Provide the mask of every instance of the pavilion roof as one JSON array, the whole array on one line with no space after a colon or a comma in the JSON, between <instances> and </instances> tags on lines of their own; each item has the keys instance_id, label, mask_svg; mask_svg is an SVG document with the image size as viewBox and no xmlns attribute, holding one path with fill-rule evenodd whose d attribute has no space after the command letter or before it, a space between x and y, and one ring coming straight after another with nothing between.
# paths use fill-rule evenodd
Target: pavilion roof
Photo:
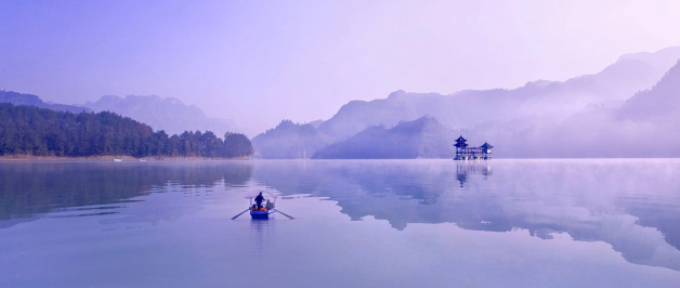
<instances>
[{"instance_id":1,"label":"pavilion roof","mask_svg":"<svg viewBox=\"0 0 680 288\"><path fill-rule=\"evenodd\" d=\"M456 139L456 142L466 142L467 140L460 135L458 139Z\"/></svg>"},{"instance_id":2,"label":"pavilion roof","mask_svg":"<svg viewBox=\"0 0 680 288\"><path fill-rule=\"evenodd\" d=\"M489 149L491 149L495 147L491 145L486 142L481 146L479 147L481 147L488 150Z\"/></svg>"}]
</instances>

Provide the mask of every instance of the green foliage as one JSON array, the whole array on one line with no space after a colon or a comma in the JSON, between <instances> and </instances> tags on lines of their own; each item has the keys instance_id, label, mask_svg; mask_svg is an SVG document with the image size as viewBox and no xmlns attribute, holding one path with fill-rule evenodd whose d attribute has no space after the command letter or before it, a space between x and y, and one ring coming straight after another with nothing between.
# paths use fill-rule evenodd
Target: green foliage
<instances>
[{"instance_id":1,"label":"green foliage","mask_svg":"<svg viewBox=\"0 0 680 288\"><path fill-rule=\"evenodd\" d=\"M156 132L146 124L109 112L72 114L68 112L61 112L29 106L16 106L3 102L0 106L0 155L68 156L126 155L135 157L164 156L227 158L248 156L252 154L252 146L248 138L240 134L228 134L230 141L223 141L210 131L203 133L186 131L180 135L168 136L163 130Z\"/></svg>"},{"instance_id":2,"label":"green foliage","mask_svg":"<svg viewBox=\"0 0 680 288\"><path fill-rule=\"evenodd\" d=\"M236 133L231 133L227 132L224 136L224 142L222 154L226 157L232 158L248 156L253 154L253 148L251 143L249 139L245 135Z\"/></svg>"}]
</instances>

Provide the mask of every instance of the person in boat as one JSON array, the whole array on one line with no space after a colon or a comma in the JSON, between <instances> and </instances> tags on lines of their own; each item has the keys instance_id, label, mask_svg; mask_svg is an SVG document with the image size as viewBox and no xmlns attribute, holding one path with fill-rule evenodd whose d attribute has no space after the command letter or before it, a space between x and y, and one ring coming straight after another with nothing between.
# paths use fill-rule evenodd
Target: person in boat
<instances>
[{"instance_id":1,"label":"person in boat","mask_svg":"<svg viewBox=\"0 0 680 288\"><path fill-rule=\"evenodd\" d=\"M269 200L271 199L267 199L266 202L265 208L268 210L274 209L275 207L274 208L274 203Z\"/></svg>"},{"instance_id":2,"label":"person in boat","mask_svg":"<svg viewBox=\"0 0 680 288\"><path fill-rule=\"evenodd\" d=\"M258 209L262 208L262 203L265 199L262 194L262 192L260 192L258 196L254 199L256 203Z\"/></svg>"}]
</instances>

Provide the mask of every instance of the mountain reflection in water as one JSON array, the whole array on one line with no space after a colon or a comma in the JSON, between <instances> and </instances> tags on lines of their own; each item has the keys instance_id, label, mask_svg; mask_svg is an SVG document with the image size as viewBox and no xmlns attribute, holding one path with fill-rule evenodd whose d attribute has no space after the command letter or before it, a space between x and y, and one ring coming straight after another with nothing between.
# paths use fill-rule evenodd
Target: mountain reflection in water
<instances>
[{"instance_id":1,"label":"mountain reflection in water","mask_svg":"<svg viewBox=\"0 0 680 288\"><path fill-rule=\"evenodd\" d=\"M0 228L8 229L21 223L38 220L47 212L70 211L69 217L95 217L118 213L128 202L143 201L148 193L167 192L192 193L198 187L202 193L222 184L227 192L236 189L260 190L268 189L285 196L302 194L335 202L351 220L359 221L368 216L387 221L393 228L401 231L416 223L452 223L464 229L482 231L505 232L521 229L529 231L530 235L550 241L556 233L566 233L578 241L600 241L608 243L630 263L664 267L680 271L680 165L678 160L500 160L473 162L455 162L450 160L298 161L218 161L123 163L83 162L30 162L0 163ZM272 234L273 223L252 223L251 237L262 239L263 232ZM134 222L155 221L134 214L135 208L125 211L134 215L123 219L105 220ZM187 213L185 209L162 211L169 214Z\"/></svg>"},{"instance_id":2,"label":"mountain reflection in water","mask_svg":"<svg viewBox=\"0 0 680 288\"><path fill-rule=\"evenodd\" d=\"M680 162L675 160L501 160L472 162L424 161L310 161L294 165L282 162L258 165L253 174L254 179L277 190L284 195L305 193L335 201L352 220L359 220L367 216L388 221L395 229L402 230L412 223L454 223L463 229L500 232L525 229L533 236L548 240L555 233L567 233L577 241L603 241L609 244L629 262L670 268L680 271L680 181L677 176L680 171Z\"/></svg>"}]
</instances>

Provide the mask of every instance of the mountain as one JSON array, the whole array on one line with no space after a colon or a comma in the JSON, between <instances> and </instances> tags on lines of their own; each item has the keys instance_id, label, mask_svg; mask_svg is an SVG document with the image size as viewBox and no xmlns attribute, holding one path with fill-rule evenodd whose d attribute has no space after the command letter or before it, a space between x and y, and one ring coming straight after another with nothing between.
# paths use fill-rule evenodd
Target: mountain
<instances>
[{"instance_id":1,"label":"mountain","mask_svg":"<svg viewBox=\"0 0 680 288\"><path fill-rule=\"evenodd\" d=\"M648 157L680 157L680 131L676 128L680 121L680 61L675 64L659 82L650 89L637 93L622 104L620 108L591 107L573 115L558 124L546 127L527 129L507 137L500 137L493 141L497 143L495 154L507 157Z\"/></svg>"},{"instance_id":2,"label":"mountain","mask_svg":"<svg viewBox=\"0 0 680 288\"><path fill-rule=\"evenodd\" d=\"M90 112L90 109L83 107L68 105L48 103L44 102L42 99L35 95L30 94L26 94L10 91L4 91L0 90L0 103L10 103L16 105L21 105L32 106L58 111L68 112L75 113L86 112Z\"/></svg>"},{"instance_id":3,"label":"mountain","mask_svg":"<svg viewBox=\"0 0 680 288\"><path fill-rule=\"evenodd\" d=\"M680 61L677 61L675 66L670 69L665 75L652 89L638 93L624 103L617 113L620 118L632 120L657 120L680 115Z\"/></svg>"},{"instance_id":4,"label":"mountain","mask_svg":"<svg viewBox=\"0 0 680 288\"><path fill-rule=\"evenodd\" d=\"M208 131L212 131L217 135L223 135L227 132L232 132L245 133L244 129L238 127L234 121L225 119L207 117L201 109L193 105L186 105L179 100L174 98L163 98L154 95L150 96L144 96L130 95L123 98L116 96L104 96L95 102L87 102L84 106L89 108L97 112L102 111L110 111L145 123L157 130L164 130L170 134L177 134L187 131L193 131L197 130Z\"/></svg>"},{"instance_id":5,"label":"mountain","mask_svg":"<svg viewBox=\"0 0 680 288\"><path fill-rule=\"evenodd\" d=\"M632 60L641 61L646 63L652 67L657 70L668 70L668 67L673 66L678 60L680 53L680 46L676 47L669 47L658 51L653 53L645 52L626 54L622 55L618 60Z\"/></svg>"},{"instance_id":6,"label":"mountain","mask_svg":"<svg viewBox=\"0 0 680 288\"><path fill-rule=\"evenodd\" d=\"M389 129L382 126L372 126L345 140L331 145L320 150L314 154L313 158L336 159L403 159L426 158L452 158L455 154L455 150L452 146L455 134L446 128L433 117L426 116L412 121L404 121Z\"/></svg>"},{"instance_id":7,"label":"mountain","mask_svg":"<svg viewBox=\"0 0 680 288\"><path fill-rule=\"evenodd\" d=\"M649 88L661 78L680 56L680 46L662 50L655 53L624 54L618 61L595 74L576 77L563 82L539 80L513 90L499 89L479 91L469 90L447 95L435 93L408 93L401 90L391 93L388 98L369 101L352 101L340 108L337 114L319 126L319 131L337 141L346 139L368 127L378 125L391 127L403 120L412 120L428 115L435 117L444 124L457 129L471 129L481 125L519 120L526 121L523 128L529 128L536 125L541 126L556 124L592 105L614 108L619 107L624 101L637 92Z\"/></svg>"},{"instance_id":8,"label":"mountain","mask_svg":"<svg viewBox=\"0 0 680 288\"><path fill-rule=\"evenodd\" d=\"M298 124L288 120L284 120L276 127L258 135L252 139L252 143L255 150L256 154L263 158L272 158L276 159L289 158L309 158L319 149L326 146L329 142L320 134L312 123L304 124Z\"/></svg>"}]
</instances>

